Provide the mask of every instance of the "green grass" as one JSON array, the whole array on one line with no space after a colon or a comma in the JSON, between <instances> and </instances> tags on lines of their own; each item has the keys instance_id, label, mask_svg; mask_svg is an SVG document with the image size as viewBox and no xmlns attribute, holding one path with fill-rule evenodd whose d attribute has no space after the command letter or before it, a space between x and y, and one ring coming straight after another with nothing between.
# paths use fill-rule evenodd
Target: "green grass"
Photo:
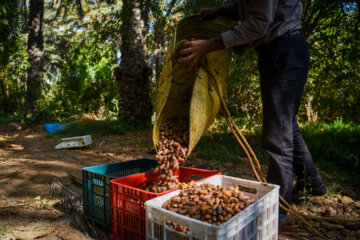
<instances>
[{"instance_id":1,"label":"green grass","mask_svg":"<svg viewBox=\"0 0 360 240\"><path fill-rule=\"evenodd\" d=\"M129 126L126 125L123 121L115 120L103 120L105 121L101 121L87 122L89 123L82 122L70 124L67 128L63 129L51 134L46 135L47 138L62 137L66 137L86 135L88 134L93 135L117 134L122 134L129 130Z\"/></svg>"},{"instance_id":2,"label":"green grass","mask_svg":"<svg viewBox=\"0 0 360 240\"><path fill-rule=\"evenodd\" d=\"M360 169L360 124L356 123L344 123L340 120L330 124L320 124L316 125L302 124L301 131L316 165L320 170L331 174L336 177L336 181L341 184L356 185L360 185L360 177L358 173ZM220 162L228 161L239 162L245 155L242 149L232 134L221 120L216 122L212 127L215 131L206 133L199 142L194 151L195 155L204 159L214 159ZM263 164L267 164L268 155L261 149L261 131L259 128L249 131L245 131L244 135L258 158Z\"/></svg>"},{"instance_id":3,"label":"green grass","mask_svg":"<svg viewBox=\"0 0 360 240\"><path fill-rule=\"evenodd\" d=\"M122 134L128 131L146 130L150 130L150 124L137 123L131 122L127 122L120 120L99 120L101 121L87 122L82 122L74 123L70 124L67 128L63 129L51 134L47 134L46 137L49 138L68 137L86 135L88 134L93 135L120 134Z\"/></svg>"},{"instance_id":4,"label":"green grass","mask_svg":"<svg viewBox=\"0 0 360 240\"><path fill-rule=\"evenodd\" d=\"M14 122L21 122L23 118L22 116L9 116L5 117L0 117L0 125L9 123Z\"/></svg>"},{"instance_id":5,"label":"green grass","mask_svg":"<svg viewBox=\"0 0 360 240\"><path fill-rule=\"evenodd\" d=\"M331 170L337 167L342 170L346 170L351 172L360 170L360 124L350 123L344 123L340 120L330 124L308 125L304 125L301 129L302 134L315 161L325 170Z\"/></svg>"},{"instance_id":6,"label":"green grass","mask_svg":"<svg viewBox=\"0 0 360 240\"><path fill-rule=\"evenodd\" d=\"M0 237L4 235L9 231L10 227L7 225L1 225L0 223Z\"/></svg>"},{"instance_id":7,"label":"green grass","mask_svg":"<svg viewBox=\"0 0 360 240\"><path fill-rule=\"evenodd\" d=\"M245 153L231 132L221 132L213 133L207 132L201 139L195 149L195 156L205 159L214 159L221 162L230 161L239 163L242 158L246 157ZM247 131L244 135L257 157L261 163L267 163L267 156L265 152L261 149L261 134L257 131Z\"/></svg>"},{"instance_id":8,"label":"green grass","mask_svg":"<svg viewBox=\"0 0 360 240\"><path fill-rule=\"evenodd\" d=\"M329 196L335 195L340 193L341 191L341 186L340 184L336 182L332 182L332 183L327 184L327 191L326 195Z\"/></svg>"}]
</instances>

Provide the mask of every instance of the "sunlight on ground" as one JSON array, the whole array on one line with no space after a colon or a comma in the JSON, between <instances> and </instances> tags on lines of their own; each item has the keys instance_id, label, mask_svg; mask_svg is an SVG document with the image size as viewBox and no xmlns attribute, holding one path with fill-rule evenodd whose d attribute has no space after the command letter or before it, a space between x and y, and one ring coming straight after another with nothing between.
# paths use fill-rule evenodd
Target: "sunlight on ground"
<instances>
[{"instance_id":1,"label":"sunlight on ground","mask_svg":"<svg viewBox=\"0 0 360 240\"><path fill-rule=\"evenodd\" d=\"M24 138L31 139L35 138L42 137L42 135L36 134L32 134L24 136Z\"/></svg>"}]
</instances>

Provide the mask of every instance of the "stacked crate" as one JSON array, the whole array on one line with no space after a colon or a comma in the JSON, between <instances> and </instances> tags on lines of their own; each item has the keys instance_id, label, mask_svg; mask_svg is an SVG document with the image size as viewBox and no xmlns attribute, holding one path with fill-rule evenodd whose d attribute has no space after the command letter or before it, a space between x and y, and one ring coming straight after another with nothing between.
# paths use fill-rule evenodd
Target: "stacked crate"
<instances>
[{"instance_id":1,"label":"stacked crate","mask_svg":"<svg viewBox=\"0 0 360 240\"><path fill-rule=\"evenodd\" d=\"M154 193L143 190L142 187L143 183L155 181L158 177L158 175L151 172L147 172L113 180L111 182L111 206L112 238L117 239L129 239L133 240L145 238L145 203L146 201L172 192L178 190L179 188L174 189L160 193ZM194 168L180 167L179 170L175 170L174 174L180 182L183 182L187 183L193 180L198 181L202 181L209 177L220 174L220 172L207 170L203 170Z\"/></svg>"},{"instance_id":2,"label":"stacked crate","mask_svg":"<svg viewBox=\"0 0 360 240\"><path fill-rule=\"evenodd\" d=\"M157 165L157 161L152 159L146 159L144 158L135 160L96 166L86 167L82 169L83 191L83 206L84 216L96 222L109 229L111 229L110 189L110 180L148 171L151 171L155 169Z\"/></svg>"},{"instance_id":3,"label":"stacked crate","mask_svg":"<svg viewBox=\"0 0 360 240\"><path fill-rule=\"evenodd\" d=\"M181 191L176 191L151 200L146 202L146 239L156 240L171 239L188 239L227 240L277 240L278 234L279 186L231 177L221 175L217 175L203 180L196 184L202 184L206 183L214 185L225 186L241 186L252 191L244 193L256 201L234 216L229 220L219 226L184 216L162 208L163 204L172 197L178 195ZM182 225L189 229L189 234L177 231L169 227L166 223L168 220L174 223Z\"/></svg>"},{"instance_id":4,"label":"stacked crate","mask_svg":"<svg viewBox=\"0 0 360 240\"><path fill-rule=\"evenodd\" d=\"M163 203L180 192L179 188L174 189L160 193L152 193L142 189L144 183L154 182L159 176L153 173L158 161L150 159L138 159L136 160L83 168L83 204L85 217L89 218L111 230L111 238L116 239L127 239L131 240L144 239L209 239L229 239L234 240L257 239L276 240L278 232L279 187L275 185L256 182L222 175L220 172L183 167L173 172L180 182L188 183L194 179L198 186L205 183L222 186L241 186L250 191L244 193L256 201L226 222L218 226L204 222L175 213L161 207ZM189 229L189 235L170 228L166 223L167 219L176 224L181 224Z\"/></svg>"}]
</instances>

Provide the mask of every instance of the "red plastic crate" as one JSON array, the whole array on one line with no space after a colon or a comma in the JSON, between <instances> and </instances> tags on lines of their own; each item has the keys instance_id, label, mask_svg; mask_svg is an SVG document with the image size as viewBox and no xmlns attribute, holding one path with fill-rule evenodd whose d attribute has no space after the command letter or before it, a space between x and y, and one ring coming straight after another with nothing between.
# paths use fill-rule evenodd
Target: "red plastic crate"
<instances>
[{"instance_id":1,"label":"red plastic crate","mask_svg":"<svg viewBox=\"0 0 360 240\"><path fill-rule=\"evenodd\" d=\"M145 239L145 231L146 227L145 222L145 203L146 201L179 189L177 188L161 193L152 193L141 189L143 183L155 181L158 177L158 175L151 172L146 172L117 179L111 180L110 186L111 192L111 215L112 233L111 237L114 239L132 240ZM215 171L184 167L180 167L178 171L174 171L174 175L178 176L178 181L187 183L192 180L199 181L212 176L222 174L219 172Z\"/></svg>"}]
</instances>

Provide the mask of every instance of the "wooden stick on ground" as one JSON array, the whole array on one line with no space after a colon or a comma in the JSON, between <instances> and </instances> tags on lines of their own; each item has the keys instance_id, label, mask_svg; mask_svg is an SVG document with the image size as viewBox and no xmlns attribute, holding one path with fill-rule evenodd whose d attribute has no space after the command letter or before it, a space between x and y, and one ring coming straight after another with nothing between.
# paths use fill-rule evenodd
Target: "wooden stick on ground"
<instances>
[{"instance_id":1,"label":"wooden stick on ground","mask_svg":"<svg viewBox=\"0 0 360 240\"><path fill-rule=\"evenodd\" d=\"M10 178L15 176L25 171L24 169L19 169L11 173L7 174L3 176L0 176L0 181L2 181L2 180Z\"/></svg>"}]
</instances>

